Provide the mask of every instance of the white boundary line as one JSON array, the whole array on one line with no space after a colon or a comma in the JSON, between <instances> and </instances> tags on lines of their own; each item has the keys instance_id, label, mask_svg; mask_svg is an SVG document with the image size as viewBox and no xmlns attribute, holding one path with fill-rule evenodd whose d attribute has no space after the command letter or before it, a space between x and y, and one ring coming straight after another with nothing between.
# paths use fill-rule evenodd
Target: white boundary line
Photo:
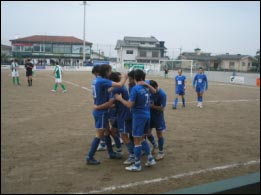
<instances>
[{"instance_id":1,"label":"white boundary line","mask_svg":"<svg viewBox=\"0 0 261 195\"><path fill-rule=\"evenodd\" d=\"M242 99L240 100L219 100L203 101L206 103L224 103L241 102L256 101L260 101L260 99ZM91 92L92 90L87 87L81 86L75 83L69 81L65 81L64 79L64 82L72 85L76 87L79 87L87 91ZM196 102L198 101L189 101L191 102L186 102L186 104L198 103ZM173 104L173 102L169 102L166 104L171 105ZM224 85L228 85L230 84L226 84ZM181 102L178 103L181 104Z\"/></svg>"},{"instance_id":2,"label":"white boundary line","mask_svg":"<svg viewBox=\"0 0 261 195\"><path fill-rule=\"evenodd\" d=\"M90 92L93 91L87 87L81 86L80 85L69 81L63 80L63 82L67 83L76 87L79 87ZM55 77L49 76L47 77L53 78Z\"/></svg>"},{"instance_id":3,"label":"white boundary line","mask_svg":"<svg viewBox=\"0 0 261 195\"><path fill-rule=\"evenodd\" d=\"M191 176L209 172L216 171L224 170L234 168L241 166L246 166L250 165L259 164L260 162L260 160L254 160L243 163L238 163L227 165L215 167L204 169L199 170L186 173L182 173L177 175L168 176L160 178L157 178L149 180L145 180L137 182L126 184L123 185L106 187L99 190L95 190L87 192L88 195L89 194L95 194L107 192L116 190L129 188L142 185L157 183L164 181L167 181L171 179L176 179ZM76 193L79 194L86 194L86 193Z\"/></svg>"},{"instance_id":4,"label":"white boundary line","mask_svg":"<svg viewBox=\"0 0 261 195\"><path fill-rule=\"evenodd\" d=\"M256 101L260 101L260 99L243 99L239 100L217 100L203 101L205 103L231 103L235 102L233 103L239 102L243 102ZM189 101L191 102L186 102L186 104L198 103L196 102L198 101ZM167 102L168 105L173 104L173 102ZM179 102L180 105L182 102Z\"/></svg>"}]
</instances>

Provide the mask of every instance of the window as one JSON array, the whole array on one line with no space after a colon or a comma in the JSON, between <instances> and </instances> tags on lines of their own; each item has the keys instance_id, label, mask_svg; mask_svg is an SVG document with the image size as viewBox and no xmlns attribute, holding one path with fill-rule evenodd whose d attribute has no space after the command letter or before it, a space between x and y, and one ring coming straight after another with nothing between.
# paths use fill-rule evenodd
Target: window
<instances>
[{"instance_id":1,"label":"window","mask_svg":"<svg viewBox=\"0 0 261 195\"><path fill-rule=\"evenodd\" d=\"M250 61L248 64L248 67L252 66L251 65Z\"/></svg>"},{"instance_id":2,"label":"window","mask_svg":"<svg viewBox=\"0 0 261 195\"><path fill-rule=\"evenodd\" d=\"M71 46L72 45L64 45L64 53L72 53Z\"/></svg>"},{"instance_id":3,"label":"window","mask_svg":"<svg viewBox=\"0 0 261 195\"><path fill-rule=\"evenodd\" d=\"M152 57L157 57L158 59L159 55L159 52L155 51L152 52Z\"/></svg>"},{"instance_id":4,"label":"window","mask_svg":"<svg viewBox=\"0 0 261 195\"><path fill-rule=\"evenodd\" d=\"M52 53L52 44L45 44L45 52L48 53Z\"/></svg>"},{"instance_id":5,"label":"window","mask_svg":"<svg viewBox=\"0 0 261 195\"><path fill-rule=\"evenodd\" d=\"M240 63L243 65L241 66L245 66L245 62Z\"/></svg>"},{"instance_id":6,"label":"window","mask_svg":"<svg viewBox=\"0 0 261 195\"><path fill-rule=\"evenodd\" d=\"M53 47L53 53L72 53L71 46L72 45L66 45L58 44L54 44Z\"/></svg>"},{"instance_id":7,"label":"window","mask_svg":"<svg viewBox=\"0 0 261 195\"><path fill-rule=\"evenodd\" d=\"M40 44L34 44L33 47L33 51L36 52L40 52L41 50Z\"/></svg>"},{"instance_id":8,"label":"window","mask_svg":"<svg viewBox=\"0 0 261 195\"><path fill-rule=\"evenodd\" d=\"M13 51L18 52L20 52L20 46L13 46Z\"/></svg>"},{"instance_id":9,"label":"window","mask_svg":"<svg viewBox=\"0 0 261 195\"><path fill-rule=\"evenodd\" d=\"M32 52L32 46L23 46L23 51L26 52Z\"/></svg>"},{"instance_id":10,"label":"window","mask_svg":"<svg viewBox=\"0 0 261 195\"><path fill-rule=\"evenodd\" d=\"M229 69L234 69L235 67L235 62L229 62Z\"/></svg>"},{"instance_id":11,"label":"window","mask_svg":"<svg viewBox=\"0 0 261 195\"><path fill-rule=\"evenodd\" d=\"M72 53L75 53L79 54L83 52L83 46L79 45L73 45L72 48Z\"/></svg>"},{"instance_id":12,"label":"window","mask_svg":"<svg viewBox=\"0 0 261 195\"><path fill-rule=\"evenodd\" d=\"M141 42L139 43L144 45L145 43L146 42Z\"/></svg>"},{"instance_id":13,"label":"window","mask_svg":"<svg viewBox=\"0 0 261 195\"><path fill-rule=\"evenodd\" d=\"M140 51L140 57L147 57L146 52L147 51Z\"/></svg>"},{"instance_id":14,"label":"window","mask_svg":"<svg viewBox=\"0 0 261 195\"><path fill-rule=\"evenodd\" d=\"M126 50L126 54L133 54L133 50Z\"/></svg>"}]
</instances>

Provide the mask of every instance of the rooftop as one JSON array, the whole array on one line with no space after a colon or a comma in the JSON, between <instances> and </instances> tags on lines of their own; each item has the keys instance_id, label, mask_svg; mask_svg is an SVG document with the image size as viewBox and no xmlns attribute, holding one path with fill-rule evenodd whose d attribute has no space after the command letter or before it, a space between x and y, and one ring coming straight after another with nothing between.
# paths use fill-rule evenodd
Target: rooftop
<instances>
[{"instance_id":1,"label":"rooftop","mask_svg":"<svg viewBox=\"0 0 261 195\"><path fill-rule=\"evenodd\" d=\"M77 38L72 36L51 36L39 35L35 35L33 36L32 36L21 38L10 40L12 42L43 42L60 43L71 43L82 44L83 42L83 40ZM85 41L87 42L85 43L90 45L93 43Z\"/></svg>"}]
</instances>

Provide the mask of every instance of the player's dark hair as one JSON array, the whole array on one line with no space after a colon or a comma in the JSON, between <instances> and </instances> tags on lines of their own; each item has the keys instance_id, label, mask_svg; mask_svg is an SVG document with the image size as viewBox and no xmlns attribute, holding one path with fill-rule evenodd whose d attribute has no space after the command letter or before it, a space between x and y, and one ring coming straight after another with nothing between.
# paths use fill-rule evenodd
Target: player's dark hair
<instances>
[{"instance_id":1,"label":"player's dark hair","mask_svg":"<svg viewBox=\"0 0 261 195\"><path fill-rule=\"evenodd\" d=\"M102 64L104 65L100 65L99 74L101 77L106 78L107 77L107 73L111 70L111 66L107 64Z\"/></svg>"},{"instance_id":2,"label":"player's dark hair","mask_svg":"<svg viewBox=\"0 0 261 195\"><path fill-rule=\"evenodd\" d=\"M117 72L112 72L109 78L111 80L114 82L120 82L120 77L121 73Z\"/></svg>"},{"instance_id":3,"label":"player's dark hair","mask_svg":"<svg viewBox=\"0 0 261 195\"><path fill-rule=\"evenodd\" d=\"M92 70L92 74L94 74L94 75L99 73L100 66L97 65L93 67Z\"/></svg>"},{"instance_id":4,"label":"player's dark hair","mask_svg":"<svg viewBox=\"0 0 261 195\"><path fill-rule=\"evenodd\" d=\"M128 77L132 78L133 80L134 78L134 72L136 71L133 70L128 73Z\"/></svg>"},{"instance_id":5,"label":"player's dark hair","mask_svg":"<svg viewBox=\"0 0 261 195\"><path fill-rule=\"evenodd\" d=\"M199 67L199 71L200 69L203 70L203 68L201 67Z\"/></svg>"},{"instance_id":6,"label":"player's dark hair","mask_svg":"<svg viewBox=\"0 0 261 195\"><path fill-rule=\"evenodd\" d=\"M135 69L134 75L134 79L137 81L144 81L146 76L146 75L143 70L137 69L136 71Z\"/></svg>"},{"instance_id":7,"label":"player's dark hair","mask_svg":"<svg viewBox=\"0 0 261 195\"><path fill-rule=\"evenodd\" d=\"M150 85L155 89L159 88L158 87L158 83L156 81L152 80L150 80Z\"/></svg>"}]
</instances>

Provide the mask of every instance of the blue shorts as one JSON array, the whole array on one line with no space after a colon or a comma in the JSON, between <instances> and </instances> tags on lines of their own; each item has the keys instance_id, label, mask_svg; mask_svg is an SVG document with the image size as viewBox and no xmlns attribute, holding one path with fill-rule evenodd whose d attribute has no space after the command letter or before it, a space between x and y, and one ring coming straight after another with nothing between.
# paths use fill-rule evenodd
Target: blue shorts
<instances>
[{"instance_id":1,"label":"blue shorts","mask_svg":"<svg viewBox=\"0 0 261 195\"><path fill-rule=\"evenodd\" d=\"M155 128L157 132L158 131L165 131L166 129L166 125L165 121L164 116L163 114L152 114L151 116L150 127L151 129Z\"/></svg>"},{"instance_id":2,"label":"blue shorts","mask_svg":"<svg viewBox=\"0 0 261 195\"><path fill-rule=\"evenodd\" d=\"M176 94L179 95L185 95L185 90L183 89L176 88Z\"/></svg>"},{"instance_id":3,"label":"blue shorts","mask_svg":"<svg viewBox=\"0 0 261 195\"><path fill-rule=\"evenodd\" d=\"M131 119L125 120L118 119L117 123L118 125L118 130L120 133L129 134L131 133L132 127L132 121Z\"/></svg>"},{"instance_id":4,"label":"blue shorts","mask_svg":"<svg viewBox=\"0 0 261 195\"><path fill-rule=\"evenodd\" d=\"M150 117L146 118L133 118L133 123L132 121L133 127L132 133L133 137L142 137L146 134L148 133L150 126Z\"/></svg>"},{"instance_id":5,"label":"blue shorts","mask_svg":"<svg viewBox=\"0 0 261 195\"><path fill-rule=\"evenodd\" d=\"M205 90L205 88L203 87L196 87L196 92L199 93L203 93Z\"/></svg>"},{"instance_id":6,"label":"blue shorts","mask_svg":"<svg viewBox=\"0 0 261 195\"><path fill-rule=\"evenodd\" d=\"M94 111L93 114L95 122L95 128L98 129L107 129L108 125L108 117L109 117L108 113L98 113Z\"/></svg>"}]
</instances>

